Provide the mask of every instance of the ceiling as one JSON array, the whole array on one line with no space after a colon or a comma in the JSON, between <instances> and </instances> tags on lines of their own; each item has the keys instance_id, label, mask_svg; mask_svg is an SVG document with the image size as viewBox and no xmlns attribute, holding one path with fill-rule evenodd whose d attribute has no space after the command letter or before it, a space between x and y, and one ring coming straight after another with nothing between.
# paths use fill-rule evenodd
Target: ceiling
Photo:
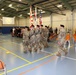
<instances>
[{"instance_id":1,"label":"ceiling","mask_svg":"<svg viewBox=\"0 0 76 75\"><path fill-rule=\"evenodd\" d=\"M76 9L76 0L20 0L22 1L16 0L0 0L0 15L9 17L20 16L22 14L23 17L27 17L29 15L26 13L29 13L30 7L31 4L33 7L38 7L36 8L41 9L45 11L50 13L54 13L64 15L63 12L65 10L69 10L74 11L72 10ZM58 4L62 5L62 8L57 7L57 5L60 5ZM10 4L12 4L12 7L9 7ZM5 10L2 10L3 9Z\"/></svg>"}]
</instances>

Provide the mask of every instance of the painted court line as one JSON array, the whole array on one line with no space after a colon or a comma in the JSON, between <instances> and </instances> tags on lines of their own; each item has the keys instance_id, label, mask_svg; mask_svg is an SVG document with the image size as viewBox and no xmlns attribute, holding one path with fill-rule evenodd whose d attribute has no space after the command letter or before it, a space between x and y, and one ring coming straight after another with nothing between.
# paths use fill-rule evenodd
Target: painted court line
<instances>
[{"instance_id":1,"label":"painted court line","mask_svg":"<svg viewBox=\"0 0 76 75\"><path fill-rule=\"evenodd\" d=\"M38 65L25 71L17 75L23 75L28 73L32 71L45 65L51 62L57 58L54 56L53 57L49 59L49 60Z\"/></svg>"},{"instance_id":2,"label":"painted court line","mask_svg":"<svg viewBox=\"0 0 76 75\"><path fill-rule=\"evenodd\" d=\"M76 61L76 59L70 57L62 56L62 57L72 60Z\"/></svg>"},{"instance_id":3,"label":"painted court line","mask_svg":"<svg viewBox=\"0 0 76 75\"><path fill-rule=\"evenodd\" d=\"M1 49L7 51L11 52L9 53L17 57L26 62L31 63L31 62L17 55L9 50L6 49L0 46Z\"/></svg>"},{"instance_id":4,"label":"painted court line","mask_svg":"<svg viewBox=\"0 0 76 75\"><path fill-rule=\"evenodd\" d=\"M9 73L15 71L26 66L30 65L32 63L27 63L29 64L25 64L16 68L9 70L6 72ZM3 73L1 73L1 75L5 74Z\"/></svg>"},{"instance_id":5,"label":"painted court line","mask_svg":"<svg viewBox=\"0 0 76 75\"><path fill-rule=\"evenodd\" d=\"M56 53L52 53L42 58L36 60L30 63L34 63L44 59L54 55L58 52L54 52Z\"/></svg>"},{"instance_id":6,"label":"painted court line","mask_svg":"<svg viewBox=\"0 0 76 75\"><path fill-rule=\"evenodd\" d=\"M54 55L56 53L53 53L49 55L39 59L27 64L23 65L13 69L7 71L7 73L15 71L22 68L32 64L42 60L49 57ZM3 72L2 74L4 74Z\"/></svg>"}]
</instances>

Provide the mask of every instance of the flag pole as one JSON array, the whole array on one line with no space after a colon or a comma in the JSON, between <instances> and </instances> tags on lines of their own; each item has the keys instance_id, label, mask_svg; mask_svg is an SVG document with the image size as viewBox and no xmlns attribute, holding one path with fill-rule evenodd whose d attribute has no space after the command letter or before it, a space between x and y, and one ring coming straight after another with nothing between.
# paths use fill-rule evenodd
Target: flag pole
<instances>
[{"instance_id":1,"label":"flag pole","mask_svg":"<svg viewBox=\"0 0 76 75\"><path fill-rule=\"evenodd\" d=\"M37 25L38 24L37 19L37 7L35 7L35 15L34 13L35 17L35 25Z\"/></svg>"},{"instance_id":2,"label":"flag pole","mask_svg":"<svg viewBox=\"0 0 76 75\"><path fill-rule=\"evenodd\" d=\"M33 23L33 19L32 12L32 6L30 6L30 25L34 24Z\"/></svg>"},{"instance_id":3,"label":"flag pole","mask_svg":"<svg viewBox=\"0 0 76 75\"><path fill-rule=\"evenodd\" d=\"M39 24L42 25L42 16L41 11L40 9L39 20Z\"/></svg>"}]
</instances>

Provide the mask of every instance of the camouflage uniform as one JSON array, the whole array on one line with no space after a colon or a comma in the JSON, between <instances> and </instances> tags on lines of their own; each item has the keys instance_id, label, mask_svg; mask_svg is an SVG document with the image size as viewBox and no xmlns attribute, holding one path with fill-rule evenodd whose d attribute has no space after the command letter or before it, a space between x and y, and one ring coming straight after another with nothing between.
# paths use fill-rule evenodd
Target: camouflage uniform
<instances>
[{"instance_id":1,"label":"camouflage uniform","mask_svg":"<svg viewBox=\"0 0 76 75\"><path fill-rule=\"evenodd\" d=\"M25 28L24 32L23 33L23 42L24 52L26 52L30 49L28 49L29 43L29 31Z\"/></svg>"},{"instance_id":2,"label":"camouflage uniform","mask_svg":"<svg viewBox=\"0 0 76 75\"><path fill-rule=\"evenodd\" d=\"M40 43L41 49L44 49L44 28L42 26L40 29Z\"/></svg>"},{"instance_id":3,"label":"camouflage uniform","mask_svg":"<svg viewBox=\"0 0 76 75\"><path fill-rule=\"evenodd\" d=\"M47 43L49 31L46 27L44 30L45 30L44 34L45 46L46 47L48 47L48 41Z\"/></svg>"},{"instance_id":4,"label":"camouflage uniform","mask_svg":"<svg viewBox=\"0 0 76 75\"><path fill-rule=\"evenodd\" d=\"M36 38L34 39L36 40L35 43L36 41L35 48L37 51L40 50L40 40L41 36L40 33L40 29L37 27L35 30L35 34Z\"/></svg>"},{"instance_id":5,"label":"camouflage uniform","mask_svg":"<svg viewBox=\"0 0 76 75\"><path fill-rule=\"evenodd\" d=\"M30 48L32 49L29 49L33 52L35 48L35 29L34 28L30 30Z\"/></svg>"},{"instance_id":6,"label":"camouflage uniform","mask_svg":"<svg viewBox=\"0 0 76 75\"><path fill-rule=\"evenodd\" d=\"M67 51L66 50L64 47L65 39L66 33L64 28L63 28L59 30L61 31L60 32L58 36L58 54L56 55L61 55L62 50L64 53L65 51L65 55Z\"/></svg>"}]
</instances>

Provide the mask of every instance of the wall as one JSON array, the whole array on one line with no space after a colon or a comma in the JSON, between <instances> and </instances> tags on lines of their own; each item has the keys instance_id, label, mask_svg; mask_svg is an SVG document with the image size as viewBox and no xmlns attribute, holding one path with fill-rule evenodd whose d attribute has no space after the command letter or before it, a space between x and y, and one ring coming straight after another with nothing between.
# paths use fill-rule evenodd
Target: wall
<instances>
[{"instance_id":1,"label":"wall","mask_svg":"<svg viewBox=\"0 0 76 75\"><path fill-rule=\"evenodd\" d=\"M16 17L15 20L15 24L3 24L2 19L2 17L0 17L0 33L5 34L9 34L11 29L14 27L24 27L26 24L26 18L20 18Z\"/></svg>"},{"instance_id":2,"label":"wall","mask_svg":"<svg viewBox=\"0 0 76 75\"><path fill-rule=\"evenodd\" d=\"M67 15L63 16L65 15L53 14L52 15L52 27L54 28L58 27L59 29L60 24L66 25L65 26L65 28L70 29L71 29L75 30L76 28L76 10L74 10L73 21L72 23L72 12L68 10L63 12L63 13ZM1 21L2 17L0 17L0 27L13 27L18 26L16 27L20 26L18 27L24 26L22 27L26 26L30 26L30 18L29 17L25 18L20 18L16 17L15 20L15 24L13 25L3 25L2 23L2 19ZM47 14L42 14L42 21L44 26L47 25L51 27L51 16L48 12ZM39 23L39 17L38 19L38 25ZM34 23L35 25L35 20ZM73 25L73 26L72 27L72 25Z\"/></svg>"},{"instance_id":3,"label":"wall","mask_svg":"<svg viewBox=\"0 0 76 75\"><path fill-rule=\"evenodd\" d=\"M68 10L63 12L63 13L67 15L52 14L52 27L54 28L58 27L59 29L60 24L66 25L65 26L65 28L68 29L72 29L72 12ZM51 27L51 15L49 14L42 14L42 20L44 27L46 25ZM76 22L76 11L74 11L74 17L73 22L74 20L73 24L74 22L73 26L74 24L73 28L75 31L76 27L76 24L75 26ZM30 18L28 16L26 19L26 25L28 25L29 27L30 23ZM39 18L38 20L38 25L39 23ZM35 24L35 23L36 22L32 23Z\"/></svg>"},{"instance_id":4,"label":"wall","mask_svg":"<svg viewBox=\"0 0 76 75\"><path fill-rule=\"evenodd\" d=\"M2 25L2 17L0 15L0 28Z\"/></svg>"}]
</instances>

